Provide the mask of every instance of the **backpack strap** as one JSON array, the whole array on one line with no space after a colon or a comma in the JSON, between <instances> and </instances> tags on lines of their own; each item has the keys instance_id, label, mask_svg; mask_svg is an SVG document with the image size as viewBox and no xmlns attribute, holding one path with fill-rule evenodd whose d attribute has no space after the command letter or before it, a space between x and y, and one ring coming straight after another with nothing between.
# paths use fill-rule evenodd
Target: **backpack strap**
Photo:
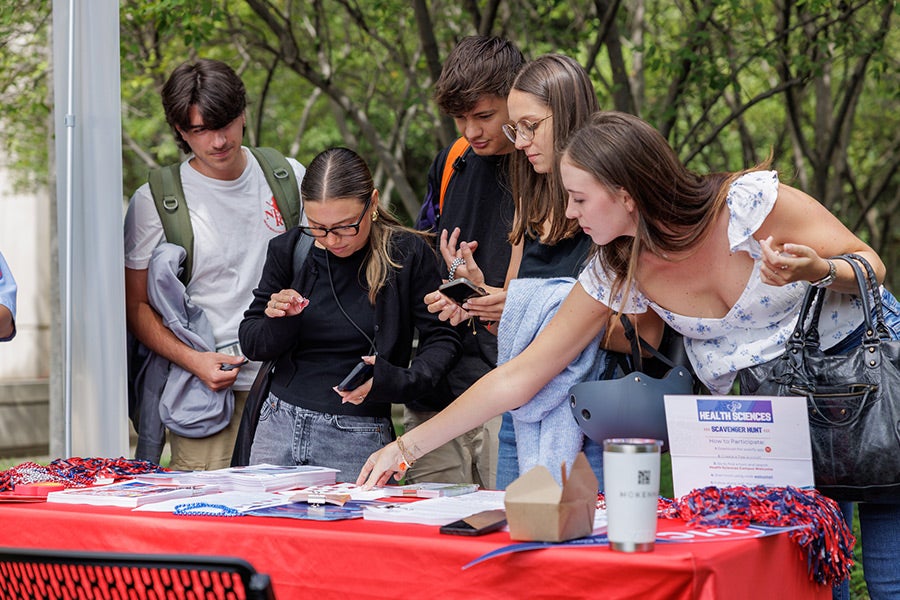
<instances>
[{"instance_id":1,"label":"backpack strap","mask_svg":"<svg viewBox=\"0 0 900 600\"><path fill-rule=\"evenodd\" d=\"M442 174L439 199L439 215L442 210L447 189L451 178L456 171L457 162L468 149L470 145L464 136L457 139L451 147L446 159L445 165Z\"/></svg>"},{"instance_id":2,"label":"backpack strap","mask_svg":"<svg viewBox=\"0 0 900 600\"><path fill-rule=\"evenodd\" d=\"M295 275L299 273L307 257L314 240L311 236L302 233L295 245L292 256L293 256L292 263Z\"/></svg>"},{"instance_id":3,"label":"backpack strap","mask_svg":"<svg viewBox=\"0 0 900 600\"><path fill-rule=\"evenodd\" d=\"M164 230L166 241L183 247L187 252L183 267L178 279L186 286L191 277L192 271L192 258L194 239L188 208L184 195L180 175L180 163L151 170L148 177L151 193Z\"/></svg>"},{"instance_id":4,"label":"backpack strap","mask_svg":"<svg viewBox=\"0 0 900 600\"><path fill-rule=\"evenodd\" d=\"M263 147L256 148L250 147L250 150L262 168L269 186L273 193L278 209L283 217L287 231L300 224L300 198L295 174L287 160L282 154L273 148Z\"/></svg>"},{"instance_id":5,"label":"backpack strap","mask_svg":"<svg viewBox=\"0 0 900 600\"><path fill-rule=\"evenodd\" d=\"M166 241L184 247L187 253L179 279L186 287L192 274L194 240L192 226L180 176L181 163L151 170L148 177L151 193L164 230ZM300 221L300 198L295 173L285 157L274 148L248 148L261 166L287 230L296 227Z\"/></svg>"}]
</instances>

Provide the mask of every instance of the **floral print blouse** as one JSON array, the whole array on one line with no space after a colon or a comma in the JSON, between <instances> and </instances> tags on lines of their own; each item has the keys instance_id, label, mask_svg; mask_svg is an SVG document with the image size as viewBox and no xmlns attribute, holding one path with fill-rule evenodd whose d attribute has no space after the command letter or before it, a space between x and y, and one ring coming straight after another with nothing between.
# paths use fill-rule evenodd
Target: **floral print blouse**
<instances>
[{"instance_id":1,"label":"floral print blouse","mask_svg":"<svg viewBox=\"0 0 900 600\"><path fill-rule=\"evenodd\" d=\"M684 336L687 353L698 376L714 394L728 394L739 370L768 361L780 355L794 327L807 286L807 282L796 282L783 286L771 286L762 282L760 276L761 254L760 244L753 236L773 208L777 198L778 180L776 171L757 171L744 174L732 183L726 200L730 215L728 234L731 252L744 251L754 259L754 267L742 295L723 318L701 318L677 314L663 308L641 293L639 281L623 309L627 313L643 313L649 308L661 316L666 323ZM861 303L856 297L848 294L828 293L819 322L822 349L830 348L855 330L862 321ZM592 297L608 306L620 308L622 297L610 298L610 281L595 257L580 275L579 282Z\"/></svg>"}]
</instances>

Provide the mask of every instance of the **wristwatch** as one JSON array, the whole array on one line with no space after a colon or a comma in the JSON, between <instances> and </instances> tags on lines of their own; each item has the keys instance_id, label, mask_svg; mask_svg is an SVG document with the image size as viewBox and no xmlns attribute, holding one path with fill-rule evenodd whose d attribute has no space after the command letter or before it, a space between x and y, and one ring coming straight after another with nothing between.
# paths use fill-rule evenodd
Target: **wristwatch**
<instances>
[{"instance_id":1,"label":"wristwatch","mask_svg":"<svg viewBox=\"0 0 900 600\"><path fill-rule=\"evenodd\" d=\"M819 288L825 288L831 285L836 280L836 267L834 261L827 259L826 260L830 269L827 274L818 280L810 282L812 286Z\"/></svg>"}]
</instances>

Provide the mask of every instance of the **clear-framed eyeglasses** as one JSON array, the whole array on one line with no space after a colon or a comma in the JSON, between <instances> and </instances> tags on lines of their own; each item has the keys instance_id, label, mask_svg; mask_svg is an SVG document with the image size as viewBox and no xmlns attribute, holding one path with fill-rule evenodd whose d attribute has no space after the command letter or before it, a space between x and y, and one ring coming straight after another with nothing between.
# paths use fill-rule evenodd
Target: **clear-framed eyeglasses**
<instances>
[{"instance_id":1,"label":"clear-framed eyeglasses","mask_svg":"<svg viewBox=\"0 0 900 600\"><path fill-rule=\"evenodd\" d=\"M517 137L525 141L530 141L534 138L535 132L539 125L546 120L554 116L551 114L533 123L527 120L523 119L514 124L506 124L502 125L502 129L507 138L515 144Z\"/></svg>"},{"instance_id":2,"label":"clear-framed eyeglasses","mask_svg":"<svg viewBox=\"0 0 900 600\"><path fill-rule=\"evenodd\" d=\"M352 237L358 234L360 225L365 217L371 202L371 195L366 202L358 220L355 224L337 226L328 228L321 227L299 226L301 233L317 238L325 238L330 233L338 237Z\"/></svg>"}]
</instances>

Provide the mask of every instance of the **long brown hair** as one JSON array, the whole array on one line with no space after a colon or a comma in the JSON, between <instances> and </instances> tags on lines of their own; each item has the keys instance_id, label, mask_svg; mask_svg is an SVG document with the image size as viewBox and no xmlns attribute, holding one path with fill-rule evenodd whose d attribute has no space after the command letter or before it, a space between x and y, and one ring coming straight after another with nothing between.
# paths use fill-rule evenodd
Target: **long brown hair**
<instances>
[{"instance_id":1,"label":"long brown hair","mask_svg":"<svg viewBox=\"0 0 900 600\"><path fill-rule=\"evenodd\" d=\"M702 175L691 171L684 166L664 137L648 123L630 114L606 110L593 115L587 125L571 136L562 157L576 167L589 173L612 192L624 189L636 203L637 231L634 237L623 236L593 250L599 257L599 264L613 280L612 297L627 296L632 290L638 257L645 250L659 256L672 252L688 252L698 246L709 234L725 203L730 183L746 172L768 168L769 160L751 169L739 172Z\"/></svg>"},{"instance_id":2,"label":"long brown hair","mask_svg":"<svg viewBox=\"0 0 900 600\"><path fill-rule=\"evenodd\" d=\"M549 222L550 226L542 241L552 245L575 234L579 230L578 223L565 217L567 196L558 173L558 159L571 133L587 122L591 114L600 109L594 87L585 69L574 59L559 54L547 54L523 66L511 88L532 95L545 106L554 117L544 124L553 127L554 155L554 168L547 174L536 173L523 152L516 150L511 159L510 179L515 207L515 220L509 238L512 244L520 243L525 235L539 239L545 223Z\"/></svg>"},{"instance_id":3,"label":"long brown hair","mask_svg":"<svg viewBox=\"0 0 900 600\"><path fill-rule=\"evenodd\" d=\"M301 194L304 204L308 202L326 202L330 200L354 198L358 200L361 208L372 198L375 190L373 178L365 161L355 151L341 147L336 147L321 152L309 164L301 183ZM369 207L371 222L368 253L365 263L366 279L369 288L368 299L374 305L377 296L388 280L392 271L403 267L392 257L393 237L400 232L405 231L424 237L421 233L405 226L392 214L387 206L374 205Z\"/></svg>"}]
</instances>

